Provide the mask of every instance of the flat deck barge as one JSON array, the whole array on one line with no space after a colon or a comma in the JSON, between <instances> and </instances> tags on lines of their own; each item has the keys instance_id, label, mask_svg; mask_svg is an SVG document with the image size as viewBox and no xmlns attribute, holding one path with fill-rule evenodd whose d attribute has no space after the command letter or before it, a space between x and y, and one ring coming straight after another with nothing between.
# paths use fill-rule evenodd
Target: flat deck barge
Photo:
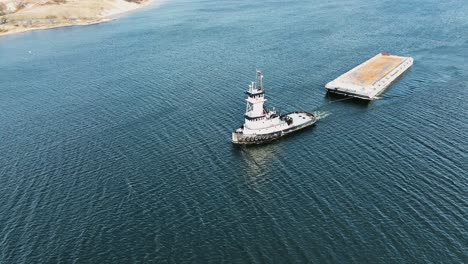
<instances>
[{"instance_id":1,"label":"flat deck barge","mask_svg":"<svg viewBox=\"0 0 468 264\"><path fill-rule=\"evenodd\" d=\"M391 55L387 53L380 53L340 76L336 79L326 84L326 89L330 92L363 99L368 100L373 100L380 94L396 79L413 65L413 58Z\"/></svg>"}]
</instances>

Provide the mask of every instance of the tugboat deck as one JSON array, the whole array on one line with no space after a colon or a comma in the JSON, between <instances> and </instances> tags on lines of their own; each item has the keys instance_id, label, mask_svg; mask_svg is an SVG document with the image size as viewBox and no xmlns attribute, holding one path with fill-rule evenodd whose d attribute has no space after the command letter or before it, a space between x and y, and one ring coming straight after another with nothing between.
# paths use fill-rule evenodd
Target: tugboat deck
<instances>
[{"instance_id":1,"label":"tugboat deck","mask_svg":"<svg viewBox=\"0 0 468 264\"><path fill-rule=\"evenodd\" d=\"M311 114L304 112L294 112L287 115L292 118L292 125L295 126L301 126L305 124L310 122L310 121L315 118L312 116L309 115Z\"/></svg>"},{"instance_id":2,"label":"tugboat deck","mask_svg":"<svg viewBox=\"0 0 468 264\"><path fill-rule=\"evenodd\" d=\"M307 127L312 126L317 122L317 120L314 114L307 112L301 112L292 112L281 116L284 117L288 117L291 121L285 129L278 130L272 131L268 133L262 133L262 131L256 131L259 133L248 134L244 134L243 127L236 130L232 135L232 142L235 144L260 144L267 143L271 141L282 137L298 130L303 129Z\"/></svg>"},{"instance_id":3,"label":"tugboat deck","mask_svg":"<svg viewBox=\"0 0 468 264\"><path fill-rule=\"evenodd\" d=\"M369 100L375 99L375 97L384 91L394 80L408 69L413 63L413 59L409 57L396 56L388 54L381 53L361 64L340 76L325 86L331 92L337 93Z\"/></svg>"}]
</instances>

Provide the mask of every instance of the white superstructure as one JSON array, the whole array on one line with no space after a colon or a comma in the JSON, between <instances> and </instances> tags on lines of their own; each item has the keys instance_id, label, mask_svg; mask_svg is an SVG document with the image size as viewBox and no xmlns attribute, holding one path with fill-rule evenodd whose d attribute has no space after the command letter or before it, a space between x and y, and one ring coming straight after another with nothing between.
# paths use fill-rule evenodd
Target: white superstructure
<instances>
[{"instance_id":1,"label":"white superstructure","mask_svg":"<svg viewBox=\"0 0 468 264\"><path fill-rule=\"evenodd\" d=\"M245 119L243 133L246 134L266 134L270 133L287 128L287 124L286 121L281 120L279 116L276 112L277 111L267 110L264 105L266 101L265 97L265 93L263 85L263 76L261 72L257 70L256 78L255 82L251 83L247 92L246 107L246 111L244 117Z\"/></svg>"}]
</instances>

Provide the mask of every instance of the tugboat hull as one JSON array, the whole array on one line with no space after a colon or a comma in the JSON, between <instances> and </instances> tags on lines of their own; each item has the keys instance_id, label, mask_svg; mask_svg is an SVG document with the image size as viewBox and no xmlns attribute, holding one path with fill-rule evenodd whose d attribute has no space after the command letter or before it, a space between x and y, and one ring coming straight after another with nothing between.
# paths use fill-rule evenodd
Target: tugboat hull
<instances>
[{"instance_id":1,"label":"tugboat hull","mask_svg":"<svg viewBox=\"0 0 468 264\"><path fill-rule=\"evenodd\" d=\"M261 133L253 133L246 134L242 131L237 131L232 133L232 143L234 144L247 145L264 144L280 138L291 133L311 126L315 124L317 120L315 116L311 113L305 112L293 112L284 115L281 117L287 117L291 118L291 124L287 128L282 130L269 133L259 134Z\"/></svg>"}]
</instances>

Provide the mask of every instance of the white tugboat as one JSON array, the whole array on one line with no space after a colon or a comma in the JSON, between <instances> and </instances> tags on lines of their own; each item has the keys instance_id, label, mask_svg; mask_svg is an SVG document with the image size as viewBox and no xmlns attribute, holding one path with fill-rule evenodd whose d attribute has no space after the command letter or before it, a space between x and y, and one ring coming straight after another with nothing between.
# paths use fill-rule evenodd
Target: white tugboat
<instances>
[{"instance_id":1,"label":"white tugboat","mask_svg":"<svg viewBox=\"0 0 468 264\"><path fill-rule=\"evenodd\" d=\"M275 111L264 108L265 98L265 93L263 85L263 76L261 72L257 71L256 76L256 80L249 86L249 90L246 92L247 96L247 103L245 115L245 123L232 134L232 142L235 144L259 144L266 143L279 138L290 133L313 125L317 120L315 116L311 113L305 112L293 112L281 115Z\"/></svg>"}]
</instances>

